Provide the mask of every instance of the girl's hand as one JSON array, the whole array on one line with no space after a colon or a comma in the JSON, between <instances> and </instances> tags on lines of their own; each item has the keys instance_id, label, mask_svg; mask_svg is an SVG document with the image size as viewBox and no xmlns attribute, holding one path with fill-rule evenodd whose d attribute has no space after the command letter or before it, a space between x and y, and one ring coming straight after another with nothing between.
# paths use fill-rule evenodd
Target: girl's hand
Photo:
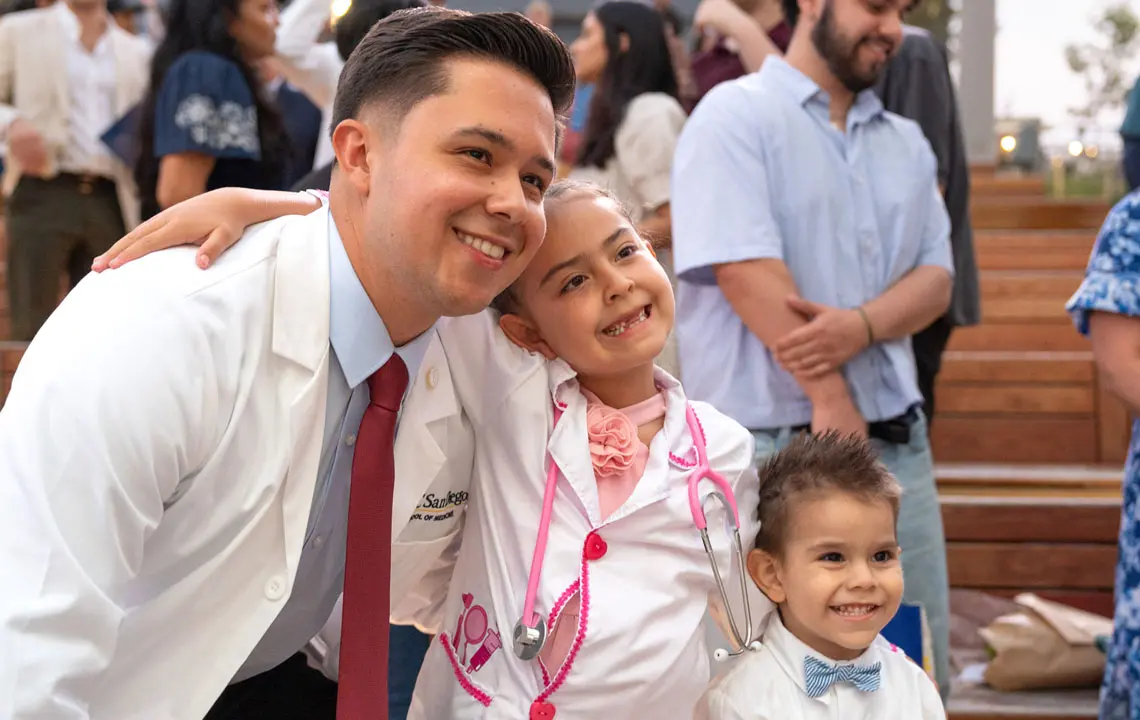
<instances>
[{"instance_id":1,"label":"girl's hand","mask_svg":"<svg viewBox=\"0 0 1140 720\"><path fill-rule=\"evenodd\" d=\"M202 246L195 259L199 267L205 269L240 238L247 226L288 215L309 213L321 207L321 201L309 194L251 190L240 188L224 188L202 194L166 209L137 227L93 261L92 270L96 272L119 267L130 261L159 250L184 245Z\"/></svg>"}]
</instances>

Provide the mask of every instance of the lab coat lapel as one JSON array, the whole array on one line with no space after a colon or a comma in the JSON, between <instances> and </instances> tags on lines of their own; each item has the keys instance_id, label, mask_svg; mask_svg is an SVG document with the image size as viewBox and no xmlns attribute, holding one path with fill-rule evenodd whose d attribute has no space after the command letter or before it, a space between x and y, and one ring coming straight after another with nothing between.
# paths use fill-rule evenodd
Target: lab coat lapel
<instances>
[{"instance_id":1,"label":"lab coat lapel","mask_svg":"<svg viewBox=\"0 0 1140 720\"><path fill-rule=\"evenodd\" d=\"M459 404L456 397L446 355L441 342L437 336L432 339L416 376L411 379L410 388L404 404L396 439L395 452L396 485L394 489L392 521L392 541L396 542L425 494L435 481L446 459L438 434L445 432L445 421L459 413Z\"/></svg>"},{"instance_id":2,"label":"lab coat lapel","mask_svg":"<svg viewBox=\"0 0 1140 720\"><path fill-rule=\"evenodd\" d=\"M327 233L329 219L327 208L306 217L285 222L281 228L276 252L272 346L273 352L289 362L281 369L279 387L281 402L289 406L289 440L291 444L291 457L284 487L282 505L286 562L290 583L295 575L303 544L317 478L327 399L329 351L329 265Z\"/></svg>"},{"instance_id":3,"label":"lab coat lapel","mask_svg":"<svg viewBox=\"0 0 1140 720\"><path fill-rule=\"evenodd\" d=\"M586 418L587 402L580 390L573 371L561 359L550 362L549 371L552 403L551 414L555 405L561 410L561 417L553 427L548 444L548 452L584 507L591 525L596 528L602 524L596 480L590 453ZM543 486L548 465L544 463Z\"/></svg>"}]
</instances>

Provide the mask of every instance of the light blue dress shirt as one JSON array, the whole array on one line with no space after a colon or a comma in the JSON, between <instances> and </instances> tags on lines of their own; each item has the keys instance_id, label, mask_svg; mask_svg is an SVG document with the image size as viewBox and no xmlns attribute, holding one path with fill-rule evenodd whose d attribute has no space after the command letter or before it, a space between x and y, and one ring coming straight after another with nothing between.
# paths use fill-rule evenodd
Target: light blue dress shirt
<instances>
[{"instance_id":1,"label":"light blue dress shirt","mask_svg":"<svg viewBox=\"0 0 1140 720\"><path fill-rule=\"evenodd\" d=\"M330 217L328 235L330 259L330 338L331 346L325 426L316 487L303 548L291 596L234 680L239 681L269 670L301 650L323 627L343 589L345 565L350 478L356 435L370 398L366 380L396 352L406 363L410 377L415 377L434 332L429 330L407 345L396 349L385 326L359 280L344 249L343 242Z\"/></svg>"},{"instance_id":2,"label":"light blue dress shirt","mask_svg":"<svg viewBox=\"0 0 1140 720\"><path fill-rule=\"evenodd\" d=\"M681 135L673 165L672 209L674 262L679 282L676 326L684 384L690 398L709 402L748 428L765 429L810 423L812 406L794 379L780 368L761 341L747 329L716 284L713 266L755 259L780 259L786 264L801 295L811 301L852 309L875 298L920 265L935 265L953 273L949 219L937 185L935 156L917 124L885 111L872 90L860 93L848 114L846 133L829 124L829 98L814 82L779 58L769 58L759 72L717 86L700 102ZM922 401L909 338L875 344L842 368L854 400L867 421L890 420Z\"/></svg>"}]
</instances>

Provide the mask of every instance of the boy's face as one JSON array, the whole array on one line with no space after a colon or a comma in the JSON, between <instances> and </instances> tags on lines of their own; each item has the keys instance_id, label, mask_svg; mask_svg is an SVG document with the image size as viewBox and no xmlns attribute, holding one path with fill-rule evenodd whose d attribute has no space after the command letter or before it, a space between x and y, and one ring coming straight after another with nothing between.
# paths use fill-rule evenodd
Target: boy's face
<instances>
[{"instance_id":1,"label":"boy's face","mask_svg":"<svg viewBox=\"0 0 1140 720\"><path fill-rule=\"evenodd\" d=\"M898 610L903 592L903 577L892 509L886 500L869 503L845 492L834 492L793 501L782 554L777 558L757 549L750 554L748 565L755 583L779 606L787 629L816 651L835 660L852 660L861 655Z\"/></svg>"}]
</instances>

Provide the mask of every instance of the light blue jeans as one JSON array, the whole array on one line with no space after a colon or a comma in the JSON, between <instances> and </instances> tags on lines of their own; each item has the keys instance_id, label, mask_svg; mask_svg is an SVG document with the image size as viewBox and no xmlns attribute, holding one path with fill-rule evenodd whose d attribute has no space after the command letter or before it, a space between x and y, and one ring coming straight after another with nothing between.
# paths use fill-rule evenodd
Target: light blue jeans
<instances>
[{"instance_id":1,"label":"light blue jeans","mask_svg":"<svg viewBox=\"0 0 1140 720\"><path fill-rule=\"evenodd\" d=\"M925 610L933 642L936 678L944 701L950 689L949 644L949 590L944 533L931 452L925 420L920 412L912 428L910 442L901 446L873 439L872 443L886 467L895 475L903 489L898 525L898 534L905 582L904 601L921 605ZM755 457L758 467L772 454L786 446L794 435L789 427L776 430L752 431L756 441Z\"/></svg>"}]
</instances>

